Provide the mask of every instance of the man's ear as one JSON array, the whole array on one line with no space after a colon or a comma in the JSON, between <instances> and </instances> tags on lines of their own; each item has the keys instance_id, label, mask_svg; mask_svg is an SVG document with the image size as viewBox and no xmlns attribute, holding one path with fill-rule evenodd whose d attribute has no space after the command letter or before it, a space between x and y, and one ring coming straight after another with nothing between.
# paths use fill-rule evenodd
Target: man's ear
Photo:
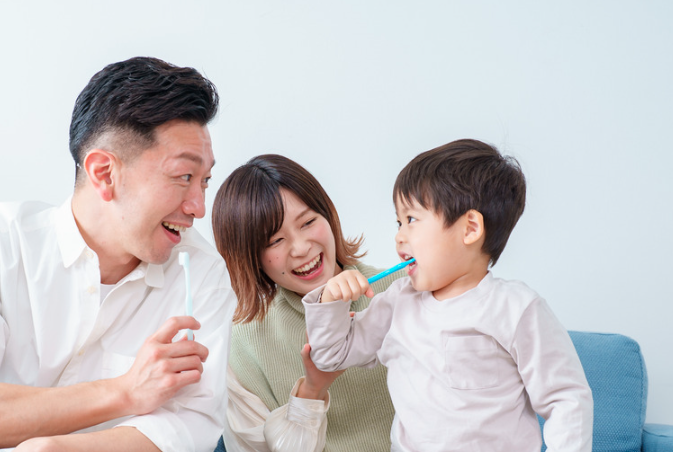
<instances>
[{"instance_id":1,"label":"man's ear","mask_svg":"<svg viewBox=\"0 0 673 452\"><path fill-rule=\"evenodd\" d=\"M484 227L483 215L477 210L471 209L465 215L465 231L463 240L465 245L471 245L479 241L484 235L485 230Z\"/></svg>"},{"instance_id":2,"label":"man's ear","mask_svg":"<svg viewBox=\"0 0 673 452\"><path fill-rule=\"evenodd\" d=\"M86 155L83 162L83 167L92 186L101 199L107 202L113 199L114 183L113 171L119 162L115 155L107 151L100 149L92 149Z\"/></svg>"}]
</instances>

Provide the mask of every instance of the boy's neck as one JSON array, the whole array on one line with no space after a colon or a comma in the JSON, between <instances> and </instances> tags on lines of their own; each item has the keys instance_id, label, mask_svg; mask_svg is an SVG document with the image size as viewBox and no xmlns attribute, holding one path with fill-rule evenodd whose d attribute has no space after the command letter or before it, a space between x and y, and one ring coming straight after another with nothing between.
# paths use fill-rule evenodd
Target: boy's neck
<instances>
[{"instance_id":1,"label":"boy's neck","mask_svg":"<svg viewBox=\"0 0 673 452\"><path fill-rule=\"evenodd\" d=\"M488 273L488 264L471 270L465 273L443 288L432 292L434 298L440 301L451 299L461 295L478 286L479 284Z\"/></svg>"}]
</instances>

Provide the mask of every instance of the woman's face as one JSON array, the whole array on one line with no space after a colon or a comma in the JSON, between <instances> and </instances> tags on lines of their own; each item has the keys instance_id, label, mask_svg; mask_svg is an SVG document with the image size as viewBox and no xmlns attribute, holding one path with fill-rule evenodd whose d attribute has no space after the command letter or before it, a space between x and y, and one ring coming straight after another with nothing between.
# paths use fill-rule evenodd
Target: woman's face
<instances>
[{"instance_id":1,"label":"woman's face","mask_svg":"<svg viewBox=\"0 0 673 452\"><path fill-rule=\"evenodd\" d=\"M340 267L336 263L335 239L329 224L325 218L312 210L293 193L284 189L280 189L284 205L284 219L281 229L272 236L267 247L262 254L262 270L277 284L302 296L314 289L327 283L329 279L341 271Z\"/></svg>"}]
</instances>

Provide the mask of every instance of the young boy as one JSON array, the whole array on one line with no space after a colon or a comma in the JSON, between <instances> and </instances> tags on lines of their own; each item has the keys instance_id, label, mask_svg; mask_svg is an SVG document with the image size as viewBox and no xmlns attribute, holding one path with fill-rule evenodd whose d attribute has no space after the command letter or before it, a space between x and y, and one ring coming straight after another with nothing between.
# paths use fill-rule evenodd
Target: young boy
<instances>
[{"instance_id":1,"label":"young boy","mask_svg":"<svg viewBox=\"0 0 673 452\"><path fill-rule=\"evenodd\" d=\"M399 227L395 242L401 260L417 259L407 267L409 276L393 283L388 290L374 297L368 309L349 318L349 303L362 295L375 296L365 277L355 271L344 271L304 297L311 356L318 369L330 371L356 366L371 367L380 362L388 367L388 385L396 412L391 434L394 451L493 451L540 452L541 436L535 413L545 418L544 437L549 451L592 451L593 402L590 389L570 337L542 298L523 283L496 279L489 270L497 261L525 206L525 179L517 162L481 141L459 140L418 155L398 174L393 193Z\"/></svg>"}]
</instances>

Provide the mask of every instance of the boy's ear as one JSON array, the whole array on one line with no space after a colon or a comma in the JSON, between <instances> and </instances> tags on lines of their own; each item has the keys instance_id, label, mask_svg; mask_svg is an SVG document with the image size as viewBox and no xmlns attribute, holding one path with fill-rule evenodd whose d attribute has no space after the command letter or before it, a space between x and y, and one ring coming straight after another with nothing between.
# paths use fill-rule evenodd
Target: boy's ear
<instances>
[{"instance_id":1,"label":"boy's ear","mask_svg":"<svg viewBox=\"0 0 673 452\"><path fill-rule=\"evenodd\" d=\"M471 245L479 241L484 235L484 225L483 216L478 210L470 209L465 215L465 231L463 240L465 245Z\"/></svg>"},{"instance_id":2,"label":"boy's ear","mask_svg":"<svg viewBox=\"0 0 673 452\"><path fill-rule=\"evenodd\" d=\"M107 151L99 149L93 149L87 153L84 159L83 164L84 169L95 191L100 196L102 200L108 202L113 198L114 182L113 171L118 162L117 156Z\"/></svg>"}]
</instances>

